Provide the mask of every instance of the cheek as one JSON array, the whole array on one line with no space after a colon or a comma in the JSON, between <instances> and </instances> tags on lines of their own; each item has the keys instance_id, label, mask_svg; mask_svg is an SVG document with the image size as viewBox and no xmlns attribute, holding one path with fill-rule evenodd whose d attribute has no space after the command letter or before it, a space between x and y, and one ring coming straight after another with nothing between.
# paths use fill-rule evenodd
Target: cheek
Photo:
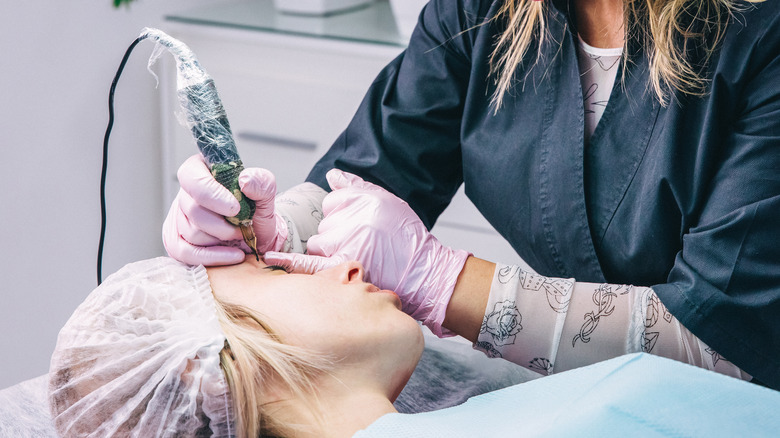
<instances>
[{"instance_id":1,"label":"cheek","mask_svg":"<svg viewBox=\"0 0 780 438\"><path fill-rule=\"evenodd\" d=\"M361 355L370 346L382 342L392 324L388 324L387 319L370 312L363 312L359 309L348 308L349 310L340 309L337 311L324 308L310 316L300 323L300 329L296 334L298 345L323 354L332 355L335 359L340 360Z\"/></svg>"},{"instance_id":2,"label":"cheek","mask_svg":"<svg viewBox=\"0 0 780 438\"><path fill-rule=\"evenodd\" d=\"M290 301L282 305L277 305L272 315L268 315L271 326L283 340L285 343L321 353L330 354L332 349L341 342L350 324L344 317L343 312L335 312L330 303L316 300L303 303Z\"/></svg>"}]
</instances>

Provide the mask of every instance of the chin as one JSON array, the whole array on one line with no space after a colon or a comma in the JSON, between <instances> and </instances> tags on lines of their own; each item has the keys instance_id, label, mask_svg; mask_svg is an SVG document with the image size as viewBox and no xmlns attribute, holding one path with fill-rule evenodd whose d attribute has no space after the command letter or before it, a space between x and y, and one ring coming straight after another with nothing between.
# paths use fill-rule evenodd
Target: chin
<instances>
[{"instance_id":1,"label":"chin","mask_svg":"<svg viewBox=\"0 0 780 438\"><path fill-rule=\"evenodd\" d=\"M425 345L424 337L420 324L408 315L404 314L405 318L402 324L396 324L393 332L394 342L387 344L383 353L392 358L393 363L389 387L392 391L388 394L391 402L395 401L409 380L422 356Z\"/></svg>"}]
</instances>

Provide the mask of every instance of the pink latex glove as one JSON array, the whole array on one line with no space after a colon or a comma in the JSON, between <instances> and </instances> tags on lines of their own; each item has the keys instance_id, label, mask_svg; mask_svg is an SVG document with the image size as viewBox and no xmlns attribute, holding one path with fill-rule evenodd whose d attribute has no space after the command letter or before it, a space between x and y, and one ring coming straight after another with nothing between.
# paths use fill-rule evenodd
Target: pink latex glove
<instances>
[{"instance_id":1,"label":"pink latex glove","mask_svg":"<svg viewBox=\"0 0 780 438\"><path fill-rule=\"evenodd\" d=\"M200 154L196 154L185 161L178 170L178 177L181 187L172 204L163 226L163 243L170 256L186 264L211 266L235 264L243 261L246 253L252 252L244 242L239 228L227 222L224 217L236 215L240 208L237 198L214 179ZM276 193L275 176L268 170L256 168L247 168L239 175L239 185L244 195L256 202L256 210L253 219L253 226L257 239L258 251L280 250L288 234L286 223L282 217L275 212L274 201Z\"/></svg>"},{"instance_id":2,"label":"pink latex glove","mask_svg":"<svg viewBox=\"0 0 780 438\"><path fill-rule=\"evenodd\" d=\"M443 336L442 322L455 285L469 253L443 246L427 229L407 203L379 186L366 182L356 175L333 169L326 176L332 191L323 201L324 218L319 226L319 234L308 239L308 255L269 252L264 257L266 264L277 264L288 267L294 271L312 273L351 260L358 260L366 268L368 281L381 288L394 290L400 296L404 311L425 324L438 336Z\"/></svg>"}]
</instances>

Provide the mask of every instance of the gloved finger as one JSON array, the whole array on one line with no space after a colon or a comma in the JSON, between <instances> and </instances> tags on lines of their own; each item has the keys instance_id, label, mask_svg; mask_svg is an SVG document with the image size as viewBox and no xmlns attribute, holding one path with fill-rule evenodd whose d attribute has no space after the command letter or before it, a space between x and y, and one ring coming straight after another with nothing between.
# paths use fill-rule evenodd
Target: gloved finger
<instances>
[{"instance_id":1,"label":"gloved finger","mask_svg":"<svg viewBox=\"0 0 780 438\"><path fill-rule=\"evenodd\" d=\"M311 248L318 248L322 242L330 242L334 247L338 247L348 243L350 237L365 231L370 228L370 224L362 221L360 216L348 213L344 214L336 213L324 217L318 226L317 234L311 236L307 242L307 249L310 243L316 245ZM323 255L328 256L332 253L318 253L315 255Z\"/></svg>"},{"instance_id":2,"label":"gloved finger","mask_svg":"<svg viewBox=\"0 0 780 438\"><path fill-rule=\"evenodd\" d=\"M267 169L257 168L245 168L239 176L239 185L242 192L249 198L256 201L271 199L272 202L277 192L277 187L274 174Z\"/></svg>"},{"instance_id":3,"label":"gloved finger","mask_svg":"<svg viewBox=\"0 0 780 438\"><path fill-rule=\"evenodd\" d=\"M342 257L327 257L317 256L295 253L266 252L263 257L265 263L269 265L277 265L285 267L288 272L312 274L322 270L334 267L347 261Z\"/></svg>"},{"instance_id":4,"label":"gloved finger","mask_svg":"<svg viewBox=\"0 0 780 438\"><path fill-rule=\"evenodd\" d=\"M183 239L192 244L200 246L209 246L218 245L222 242L215 237L203 232L190 223L186 213L181 209L181 205L185 203L188 195L181 190L179 195L175 198L170 208L163 226L163 239L172 242L178 239Z\"/></svg>"},{"instance_id":5,"label":"gloved finger","mask_svg":"<svg viewBox=\"0 0 780 438\"><path fill-rule=\"evenodd\" d=\"M206 245L208 241L196 240L198 234L202 234L210 236L222 241L229 241L243 238L239 228L231 224L222 216L201 206L186 193L180 191L179 196L177 196L178 204L181 214L186 219L186 223L179 221L179 233L192 243Z\"/></svg>"},{"instance_id":6,"label":"gloved finger","mask_svg":"<svg viewBox=\"0 0 780 438\"><path fill-rule=\"evenodd\" d=\"M353 254L348 254L345 250L346 245L343 244L349 236L345 229L334 228L332 231L318 234L311 237L307 242L307 253L310 255L324 257L332 257L337 255L346 260L355 260L358 258Z\"/></svg>"},{"instance_id":7,"label":"gloved finger","mask_svg":"<svg viewBox=\"0 0 780 438\"><path fill-rule=\"evenodd\" d=\"M351 190L348 188L343 188L331 192L323 198L322 205L323 215L327 216L346 210L350 210L350 216L357 214L364 214L377 209L377 199L373 193L362 190Z\"/></svg>"},{"instance_id":8,"label":"gloved finger","mask_svg":"<svg viewBox=\"0 0 780 438\"><path fill-rule=\"evenodd\" d=\"M330 186L333 190L337 190L350 187L368 189L372 190L375 189L381 189L379 186L363 180L362 178L354 174L335 168L333 168L326 173L326 178Z\"/></svg>"},{"instance_id":9,"label":"gloved finger","mask_svg":"<svg viewBox=\"0 0 780 438\"><path fill-rule=\"evenodd\" d=\"M169 255L179 261L192 265L198 265L202 264L208 266L229 265L238 263L244 260L245 254L243 251L237 248L222 246L216 246L206 247L194 245L184 239L178 232L176 218L174 213L169 212L168 217L164 223L162 236L164 246ZM178 208L175 201L171 211Z\"/></svg>"},{"instance_id":10,"label":"gloved finger","mask_svg":"<svg viewBox=\"0 0 780 438\"><path fill-rule=\"evenodd\" d=\"M213 246L222 244L222 240L203 232L192 226L184 214L180 214L175 217L176 225L178 232L179 238L193 245L200 246Z\"/></svg>"},{"instance_id":11,"label":"gloved finger","mask_svg":"<svg viewBox=\"0 0 780 438\"><path fill-rule=\"evenodd\" d=\"M218 246L204 247L191 245L182 251L183 259L176 258L184 263L192 265L217 266L222 266L238 264L245 261L246 253L239 248L223 246Z\"/></svg>"},{"instance_id":12,"label":"gloved finger","mask_svg":"<svg viewBox=\"0 0 780 438\"><path fill-rule=\"evenodd\" d=\"M268 170L257 168L249 168L242 170L238 180L240 189L247 197L255 202L256 207L254 215L254 220L268 220L273 218L275 210L274 205L274 200L276 193L276 183L274 175Z\"/></svg>"},{"instance_id":13,"label":"gloved finger","mask_svg":"<svg viewBox=\"0 0 780 438\"><path fill-rule=\"evenodd\" d=\"M181 188L199 205L220 215L230 217L235 216L240 210L240 204L233 194L215 180L200 154L196 154L187 159L178 169L177 175Z\"/></svg>"}]
</instances>

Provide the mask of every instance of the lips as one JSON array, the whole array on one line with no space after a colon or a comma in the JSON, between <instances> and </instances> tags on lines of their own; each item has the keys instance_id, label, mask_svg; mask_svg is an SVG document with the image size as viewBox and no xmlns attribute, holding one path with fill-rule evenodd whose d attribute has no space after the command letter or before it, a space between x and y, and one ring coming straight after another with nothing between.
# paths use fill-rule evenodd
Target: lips
<instances>
[{"instance_id":1,"label":"lips","mask_svg":"<svg viewBox=\"0 0 780 438\"><path fill-rule=\"evenodd\" d=\"M400 298L394 291L381 289L374 285L369 285L367 291L370 293L378 293L387 294L391 295L395 297L395 302L396 306L400 311L402 308L402 304Z\"/></svg>"}]
</instances>

